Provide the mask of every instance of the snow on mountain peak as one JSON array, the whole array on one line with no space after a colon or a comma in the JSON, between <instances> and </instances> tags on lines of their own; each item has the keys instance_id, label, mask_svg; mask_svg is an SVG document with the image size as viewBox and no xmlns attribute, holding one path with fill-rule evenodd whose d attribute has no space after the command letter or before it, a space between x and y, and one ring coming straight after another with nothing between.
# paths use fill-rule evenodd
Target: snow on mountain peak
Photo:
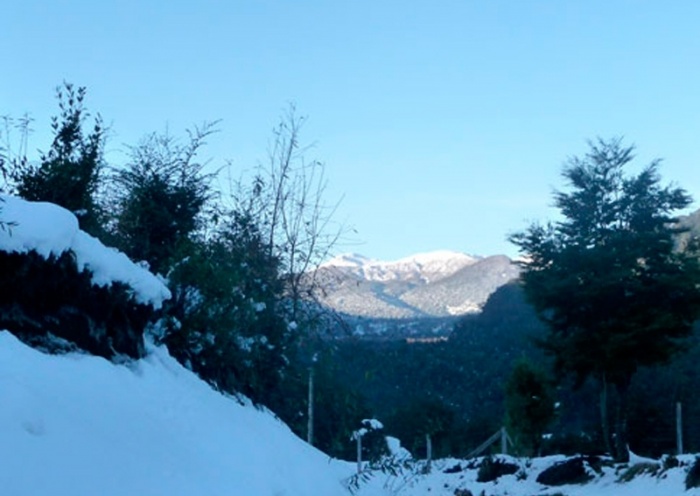
<instances>
[{"instance_id":1,"label":"snow on mountain peak","mask_svg":"<svg viewBox=\"0 0 700 496\"><path fill-rule=\"evenodd\" d=\"M446 277L469 265L477 262L479 258L471 256L458 252L446 250L441 250L417 254L392 261L384 261L372 259L358 254L342 254L321 265L322 268L334 268L351 271L364 279L371 281L386 281L398 279L421 279L427 282Z\"/></svg>"},{"instance_id":2,"label":"snow on mountain peak","mask_svg":"<svg viewBox=\"0 0 700 496\"><path fill-rule=\"evenodd\" d=\"M449 263L455 260L460 260L472 263L478 259L463 253L449 250L437 250L434 251L416 254L400 259L392 263L405 263L412 262L422 264Z\"/></svg>"},{"instance_id":3,"label":"snow on mountain peak","mask_svg":"<svg viewBox=\"0 0 700 496\"><path fill-rule=\"evenodd\" d=\"M358 268L375 262L377 262L362 255L354 253L347 253L338 255L331 259L321 264L320 267L356 267Z\"/></svg>"}]
</instances>

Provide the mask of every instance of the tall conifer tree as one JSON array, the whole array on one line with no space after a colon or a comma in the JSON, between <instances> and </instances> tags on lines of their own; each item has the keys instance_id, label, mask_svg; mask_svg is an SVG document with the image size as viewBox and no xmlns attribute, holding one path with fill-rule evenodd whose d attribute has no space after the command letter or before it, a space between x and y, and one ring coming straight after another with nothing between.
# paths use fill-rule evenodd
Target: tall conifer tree
<instances>
[{"instance_id":1,"label":"tall conifer tree","mask_svg":"<svg viewBox=\"0 0 700 496\"><path fill-rule=\"evenodd\" d=\"M615 429L615 451L619 459L627 459L625 408L625 397L632 378L638 368L668 361L682 346L700 312L700 269L694 242L683 253L677 249L674 237L679 231L674 213L692 203L690 196L682 188L660 185L659 160L647 165L638 175L627 176L624 169L633 160L633 147L624 147L619 139L591 143L589 152L582 158L573 158L565 166L562 174L569 188L554 193L554 202L563 220L545 225L534 224L509 238L520 248L524 258L522 280L526 294L540 317L549 326L549 333L542 345L553 355L558 371L571 373L581 382L591 375L600 382L603 433L609 450L611 435L607 422L608 386L614 387L618 398Z\"/></svg>"}]
</instances>

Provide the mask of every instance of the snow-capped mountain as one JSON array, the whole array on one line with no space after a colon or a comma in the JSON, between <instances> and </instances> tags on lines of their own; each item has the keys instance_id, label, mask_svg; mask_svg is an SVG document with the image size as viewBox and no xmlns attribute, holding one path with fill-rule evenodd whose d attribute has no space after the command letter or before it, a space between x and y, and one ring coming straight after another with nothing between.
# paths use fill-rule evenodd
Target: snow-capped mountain
<instances>
[{"instance_id":1,"label":"snow-capped mountain","mask_svg":"<svg viewBox=\"0 0 700 496\"><path fill-rule=\"evenodd\" d=\"M347 272L366 280L383 282L395 280L421 280L428 283L450 275L462 268L476 263L479 259L462 253L447 251L437 251L429 253L419 254L393 261L383 261L375 260L356 254L345 254L335 257L321 266L325 268L333 268Z\"/></svg>"},{"instance_id":2,"label":"snow-capped mountain","mask_svg":"<svg viewBox=\"0 0 700 496\"><path fill-rule=\"evenodd\" d=\"M412 318L452 316L478 312L490 294L502 285L517 277L519 269L506 256L478 257L450 251L437 251L429 253L418 254L395 261L378 261L356 254L341 255L323 264L316 275L322 279L325 292L322 296L322 303L338 311L349 315L376 318Z\"/></svg>"}]
</instances>

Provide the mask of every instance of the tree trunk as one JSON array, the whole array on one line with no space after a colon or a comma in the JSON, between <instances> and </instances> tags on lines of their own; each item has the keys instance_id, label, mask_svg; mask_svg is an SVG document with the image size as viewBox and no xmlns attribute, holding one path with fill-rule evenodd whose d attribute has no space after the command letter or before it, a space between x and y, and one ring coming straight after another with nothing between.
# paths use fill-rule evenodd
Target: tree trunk
<instances>
[{"instance_id":1,"label":"tree trunk","mask_svg":"<svg viewBox=\"0 0 700 496\"><path fill-rule=\"evenodd\" d=\"M600 405L601 423L602 433L605 449L607 453L612 454L613 452L611 442L608 408L608 388L606 376L604 372L601 379Z\"/></svg>"},{"instance_id":2,"label":"tree trunk","mask_svg":"<svg viewBox=\"0 0 700 496\"><path fill-rule=\"evenodd\" d=\"M431 436L428 432L426 435L426 473L430 473L431 472L432 464L432 441Z\"/></svg>"},{"instance_id":3,"label":"tree trunk","mask_svg":"<svg viewBox=\"0 0 700 496\"><path fill-rule=\"evenodd\" d=\"M629 452L627 440L627 393L629 381L625 383L617 384L616 388L618 395L615 424L615 458L617 462L624 463L629 462Z\"/></svg>"},{"instance_id":4,"label":"tree trunk","mask_svg":"<svg viewBox=\"0 0 700 496\"><path fill-rule=\"evenodd\" d=\"M313 445L314 435L314 367L312 364L309 369L308 388L308 402L307 409L308 407L307 430L307 440L308 444Z\"/></svg>"}]
</instances>

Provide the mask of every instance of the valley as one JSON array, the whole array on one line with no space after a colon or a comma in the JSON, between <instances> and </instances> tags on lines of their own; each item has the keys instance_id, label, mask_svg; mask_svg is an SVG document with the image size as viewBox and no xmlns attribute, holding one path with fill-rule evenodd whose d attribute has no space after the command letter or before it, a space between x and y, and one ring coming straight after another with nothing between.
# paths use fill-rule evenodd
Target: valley
<instances>
[{"instance_id":1,"label":"valley","mask_svg":"<svg viewBox=\"0 0 700 496\"><path fill-rule=\"evenodd\" d=\"M490 295L501 286L517 278L519 270L516 264L503 255L477 257L450 251L438 251L416 255L392 262L376 261L360 255L341 255L323 264L315 275L323 288L319 302L341 315L346 327L336 332L336 336L354 336L366 339L426 339L449 336L456 321L462 316L479 313Z\"/></svg>"}]
</instances>

